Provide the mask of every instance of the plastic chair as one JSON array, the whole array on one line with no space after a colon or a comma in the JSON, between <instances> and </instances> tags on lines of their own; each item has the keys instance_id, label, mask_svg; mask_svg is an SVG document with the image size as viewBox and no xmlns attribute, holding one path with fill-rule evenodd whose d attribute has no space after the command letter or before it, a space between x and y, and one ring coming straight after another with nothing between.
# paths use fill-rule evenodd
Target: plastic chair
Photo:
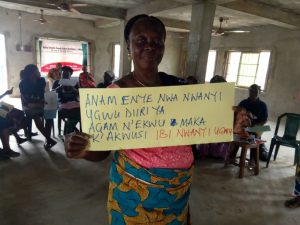
<instances>
[{"instance_id":1,"label":"plastic chair","mask_svg":"<svg viewBox=\"0 0 300 225\"><path fill-rule=\"evenodd\" d=\"M275 132L273 137L271 140L267 163L266 162L266 167L268 167L270 159L271 158L274 146L276 146L275 150L274 159L275 161L277 156L280 145L290 147L295 149L294 164L295 165L298 163L300 154L300 141L296 139L300 123L300 114L290 113L284 113L278 117ZM283 136L281 137L277 135L279 129L280 123L283 118L287 119L286 120L284 132Z\"/></svg>"}]
</instances>

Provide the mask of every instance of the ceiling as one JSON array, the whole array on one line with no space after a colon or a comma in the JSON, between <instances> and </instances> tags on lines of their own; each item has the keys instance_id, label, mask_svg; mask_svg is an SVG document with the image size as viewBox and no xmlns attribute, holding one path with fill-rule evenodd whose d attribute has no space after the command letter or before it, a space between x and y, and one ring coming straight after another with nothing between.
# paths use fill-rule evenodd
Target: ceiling
<instances>
[{"instance_id":1,"label":"ceiling","mask_svg":"<svg viewBox=\"0 0 300 225\"><path fill-rule=\"evenodd\" d=\"M78 18L95 21L96 27L105 27L117 25L121 19L129 18L134 15L142 13L155 15L161 18L167 27L184 30L189 30L191 14L192 4L197 4L203 0L80 0L76 1L66 0L16 0L0 1L0 7L39 14L41 8L44 9L44 13L45 17L50 16L63 16L67 17ZM300 28L300 0L206 0L217 5L214 22L214 28L219 27L219 17L229 18L224 25L224 29L235 29L268 25L273 25L294 30ZM73 7L82 13L64 12L57 8L57 3L66 2L70 4L85 3L89 5L82 7Z\"/></svg>"}]
</instances>

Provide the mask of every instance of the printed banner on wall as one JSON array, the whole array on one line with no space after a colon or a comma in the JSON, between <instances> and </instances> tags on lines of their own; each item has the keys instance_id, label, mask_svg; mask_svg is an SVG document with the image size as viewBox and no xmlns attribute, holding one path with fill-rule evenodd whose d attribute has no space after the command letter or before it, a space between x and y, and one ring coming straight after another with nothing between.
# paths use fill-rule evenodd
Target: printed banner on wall
<instances>
[{"instance_id":1,"label":"printed banner on wall","mask_svg":"<svg viewBox=\"0 0 300 225\"><path fill-rule=\"evenodd\" d=\"M46 76L51 68L55 68L57 63L61 63L64 66L70 66L73 70L75 76L82 72L82 66L89 66L88 43L83 41L61 40L52 39L40 38L37 45L38 51L38 65L40 69L42 75Z\"/></svg>"},{"instance_id":2,"label":"printed banner on wall","mask_svg":"<svg viewBox=\"0 0 300 225\"><path fill-rule=\"evenodd\" d=\"M217 84L204 84L177 86L144 88L120 88L98 89L80 89L80 99L81 119L83 132L91 134L89 150L113 150L181 145L232 141L233 137L233 112L232 107L234 104L234 83L219 83Z\"/></svg>"}]
</instances>

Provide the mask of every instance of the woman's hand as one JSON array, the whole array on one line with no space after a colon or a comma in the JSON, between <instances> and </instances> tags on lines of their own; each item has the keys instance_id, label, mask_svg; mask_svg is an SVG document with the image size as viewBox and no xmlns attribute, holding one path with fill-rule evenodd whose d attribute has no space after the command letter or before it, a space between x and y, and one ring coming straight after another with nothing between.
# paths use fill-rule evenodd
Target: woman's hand
<instances>
[{"instance_id":1,"label":"woman's hand","mask_svg":"<svg viewBox=\"0 0 300 225\"><path fill-rule=\"evenodd\" d=\"M13 86L12 88L6 91L5 94L6 95L11 95L13 92Z\"/></svg>"},{"instance_id":2,"label":"woman's hand","mask_svg":"<svg viewBox=\"0 0 300 225\"><path fill-rule=\"evenodd\" d=\"M90 136L88 134L84 133L73 133L65 136L66 137L65 142L65 150L67 157L71 158L78 159L86 158L87 154L87 147L89 144L89 140Z\"/></svg>"},{"instance_id":3,"label":"woman's hand","mask_svg":"<svg viewBox=\"0 0 300 225\"><path fill-rule=\"evenodd\" d=\"M89 143L90 135L89 135L85 133L72 133L74 134L69 134L64 137L66 137L65 142L65 151L68 158L79 159L85 159L91 161L101 161L105 159L109 156L110 152L111 151L89 151L88 148Z\"/></svg>"}]
</instances>

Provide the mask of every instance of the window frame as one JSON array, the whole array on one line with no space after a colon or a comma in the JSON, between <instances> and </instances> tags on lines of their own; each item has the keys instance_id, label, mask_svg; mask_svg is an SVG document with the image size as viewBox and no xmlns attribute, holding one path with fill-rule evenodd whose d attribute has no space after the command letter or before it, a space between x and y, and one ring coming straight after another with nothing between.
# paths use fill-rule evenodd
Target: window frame
<instances>
[{"instance_id":1,"label":"window frame","mask_svg":"<svg viewBox=\"0 0 300 225\"><path fill-rule=\"evenodd\" d=\"M205 82L210 82L210 80L216 73L217 62L219 51L216 49L209 49L207 60L206 67L205 78ZM212 77L210 79L206 79L208 74L207 75L208 70L209 56L209 52L215 52L214 66L213 69Z\"/></svg>"},{"instance_id":2,"label":"window frame","mask_svg":"<svg viewBox=\"0 0 300 225\"><path fill-rule=\"evenodd\" d=\"M259 54L263 52L270 52L270 54L268 66L265 77L265 82L264 87L261 87L261 91L264 92L266 92L268 88L269 80L269 75L273 65L273 60L275 52L274 49L270 48L263 48L255 49L248 48L244 49L228 49L224 50L224 55L225 61L224 59L223 75L224 73L226 80L228 76L227 72L229 63L229 61L230 53L235 52L240 52L241 54L240 60L243 54L252 53L257 53ZM248 89L250 85L249 86L245 86L237 85L238 78L240 77L238 71L237 77L237 78L235 81L235 87L237 88L244 89ZM239 62L239 66L238 70L239 72L240 70L240 61ZM258 70L258 65L260 64L257 64L256 71ZM255 77L256 79L256 74Z\"/></svg>"}]
</instances>

